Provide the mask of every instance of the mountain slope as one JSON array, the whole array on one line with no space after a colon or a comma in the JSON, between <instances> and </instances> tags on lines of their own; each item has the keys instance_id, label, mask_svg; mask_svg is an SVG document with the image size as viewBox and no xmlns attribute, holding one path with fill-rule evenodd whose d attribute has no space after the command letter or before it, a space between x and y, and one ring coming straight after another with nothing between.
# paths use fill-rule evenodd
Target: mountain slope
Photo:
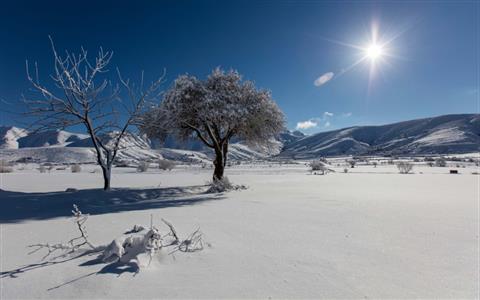
<instances>
[{"instance_id":1,"label":"mountain slope","mask_svg":"<svg viewBox=\"0 0 480 300\"><path fill-rule=\"evenodd\" d=\"M280 155L286 157L309 158L322 156L376 154L424 154L463 153L480 151L480 114L456 114L408 121L378 126L360 126L320 133L303 138L287 145Z\"/></svg>"},{"instance_id":2,"label":"mountain slope","mask_svg":"<svg viewBox=\"0 0 480 300\"><path fill-rule=\"evenodd\" d=\"M61 130L56 131L51 131L41 132L30 134L18 139L19 148L23 148L53 146L57 146L62 147L83 140L88 139L89 136L85 134L72 133L67 131Z\"/></svg>"},{"instance_id":3,"label":"mountain slope","mask_svg":"<svg viewBox=\"0 0 480 300\"><path fill-rule=\"evenodd\" d=\"M450 115L414 120L379 126L358 126L306 136L299 132L286 131L280 134L278 140L273 140L270 147L250 147L233 140L229 148L229 160L248 160L263 159L277 154L281 157L298 158L314 158L320 156L386 154L438 154L480 152L480 114L462 114L460 115ZM14 127L0 127L0 159L10 160L45 161L64 163L83 162L95 162L95 157L90 138L84 134L71 133L66 131L52 131L40 133L29 133L23 129ZM155 160L164 156L185 161L204 161L213 155L212 149L204 147L201 143L193 139L181 144L173 139L166 141L165 145L153 145L147 138L133 134L127 134L122 141L118 159L128 161ZM104 136L105 144L111 143L114 132Z\"/></svg>"}]
</instances>

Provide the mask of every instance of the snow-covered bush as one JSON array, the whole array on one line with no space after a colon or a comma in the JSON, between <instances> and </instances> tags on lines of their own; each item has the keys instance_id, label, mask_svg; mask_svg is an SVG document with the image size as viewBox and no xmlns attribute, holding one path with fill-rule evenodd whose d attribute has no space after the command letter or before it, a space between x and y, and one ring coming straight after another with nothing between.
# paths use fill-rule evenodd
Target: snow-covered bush
<instances>
[{"instance_id":1,"label":"snow-covered bush","mask_svg":"<svg viewBox=\"0 0 480 300\"><path fill-rule=\"evenodd\" d=\"M79 164L75 164L71 166L71 172L73 173L77 173L81 172L82 169L80 165Z\"/></svg>"},{"instance_id":2,"label":"snow-covered bush","mask_svg":"<svg viewBox=\"0 0 480 300\"><path fill-rule=\"evenodd\" d=\"M9 173L13 172L13 169L10 163L9 163L5 160L0 160L0 173Z\"/></svg>"},{"instance_id":3,"label":"snow-covered bush","mask_svg":"<svg viewBox=\"0 0 480 300\"><path fill-rule=\"evenodd\" d=\"M343 171L344 173L348 173L348 168L344 168Z\"/></svg>"},{"instance_id":4,"label":"snow-covered bush","mask_svg":"<svg viewBox=\"0 0 480 300\"><path fill-rule=\"evenodd\" d=\"M397 167L400 173L403 174L407 174L411 172L413 168L413 164L409 162L402 161L397 163Z\"/></svg>"},{"instance_id":5,"label":"snow-covered bush","mask_svg":"<svg viewBox=\"0 0 480 300\"><path fill-rule=\"evenodd\" d=\"M349 159L348 163L352 169L353 168L354 168L356 164L356 160L352 160L354 159L350 160Z\"/></svg>"},{"instance_id":6,"label":"snow-covered bush","mask_svg":"<svg viewBox=\"0 0 480 300\"><path fill-rule=\"evenodd\" d=\"M45 165L41 165L37 168L40 173L46 173L47 171L47 167L43 166Z\"/></svg>"},{"instance_id":7,"label":"snow-covered bush","mask_svg":"<svg viewBox=\"0 0 480 300\"><path fill-rule=\"evenodd\" d=\"M213 180L207 184L210 186L208 190L206 191L209 193L219 193L231 190L233 189L233 186L229 180L226 176L219 180Z\"/></svg>"},{"instance_id":8,"label":"snow-covered bush","mask_svg":"<svg viewBox=\"0 0 480 300\"><path fill-rule=\"evenodd\" d=\"M143 161L139 162L139 163L137 167L137 172L145 172L149 169L150 163L148 162Z\"/></svg>"},{"instance_id":9,"label":"snow-covered bush","mask_svg":"<svg viewBox=\"0 0 480 300\"><path fill-rule=\"evenodd\" d=\"M235 185L230 182L228 178L229 177L224 176L221 180L215 179L207 183L209 186L207 193L220 193L229 191L234 190L242 190L247 188L246 186L242 185Z\"/></svg>"},{"instance_id":10,"label":"snow-covered bush","mask_svg":"<svg viewBox=\"0 0 480 300\"><path fill-rule=\"evenodd\" d=\"M172 170L175 166L175 162L170 160L165 159L161 159L158 161L158 165L159 169L164 170Z\"/></svg>"},{"instance_id":11,"label":"snow-covered bush","mask_svg":"<svg viewBox=\"0 0 480 300\"><path fill-rule=\"evenodd\" d=\"M435 160L435 166L438 167L446 167L447 163L446 164L446 159L443 157L441 157Z\"/></svg>"}]
</instances>

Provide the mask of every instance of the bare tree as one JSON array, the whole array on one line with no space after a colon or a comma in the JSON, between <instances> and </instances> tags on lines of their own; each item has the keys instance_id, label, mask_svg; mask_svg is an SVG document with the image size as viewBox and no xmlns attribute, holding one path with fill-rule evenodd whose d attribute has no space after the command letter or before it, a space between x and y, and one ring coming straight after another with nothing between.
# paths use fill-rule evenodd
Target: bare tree
<instances>
[{"instance_id":1,"label":"bare tree","mask_svg":"<svg viewBox=\"0 0 480 300\"><path fill-rule=\"evenodd\" d=\"M163 75L144 89L143 74L140 83L136 85L121 77L120 72L117 68L119 83L114 85L107 77L108 69L113 53L109 51L104 51L101 47L94 60L89 61L86 50L82 48L78 55L67 51L63 57L58 54L50 37L54 60L54 73L50 76L54 84L50 87L40 82L37 64L35 62L35 73L32 77L28 63L26 63L27 77L33 88L34 96L28 97L22 96L27 109L26 115L34 118L33 128L38 131L63 129L77 125L83 125L88 133L96 153L96 160L102 170L104 182L104 190L110 189L112 165L116 158L121 146L121 140L126 134L131 125L134 125L147 102L154 101L158 96ZM128 101L121 100L126 97ZM124 120L120 121L121 116Z\"/></svg>"},{"instance_id":2,"label":"bare tree","mask_svg":"<svg viewBox=\"0 0 480 300\"><path fill-rule=\"evenodd\" d=\"M179 76L172 87L165 94L161 104L144 115L141 128L149 137L160 138L165 138L167 134L172 134L180 139L187 139L193 136L201 140L207 147L212 148L215 154L213 180L222 180L227 160L229 141L234 137L250 145L261 146L268 145L272 140L284 127L284 115L272 99L270 93L265 90L257 90L252 81L243 81L239 73L235 71L225 72L217 67L204 81L188 75Z\"/></svg>"}]
</instances>

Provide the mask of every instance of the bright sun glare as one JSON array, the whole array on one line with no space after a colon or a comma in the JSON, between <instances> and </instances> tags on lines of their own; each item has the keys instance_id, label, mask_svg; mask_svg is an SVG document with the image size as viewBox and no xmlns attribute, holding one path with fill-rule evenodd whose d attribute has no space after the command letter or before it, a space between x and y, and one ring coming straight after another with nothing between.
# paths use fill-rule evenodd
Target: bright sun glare
<instances>
[{"instance_id":1,"label":"bright sun glare","mask_svg":"<svg viewBox=\"0 0 480 300\"><path fill-rule=\"evenodd\" d=\"M366 56L371 59L374 60L379 57L383 54L383 50L381 46L375 44L371 44L366 50Z\"/></svg>"}]
</instances>

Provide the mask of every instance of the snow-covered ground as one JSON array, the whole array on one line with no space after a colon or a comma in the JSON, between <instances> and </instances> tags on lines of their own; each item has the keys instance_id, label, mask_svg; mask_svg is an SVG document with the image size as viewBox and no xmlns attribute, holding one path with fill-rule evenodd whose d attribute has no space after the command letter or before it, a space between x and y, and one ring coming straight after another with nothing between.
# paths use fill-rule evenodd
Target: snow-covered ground
<instances>
[{"instance_id":1,"label":"snow-covered ground","mask_svg":"<svg viewBox=\"0 0 480 300\"><path fill-rule=\"evenodd\" d=\"M131 168L115 168L112 183L116 189L107 193L97 190L101 185L101 176L94 166L82 166L82 173L71 173L69 169L40 174L32 164L8 174L0 174L0 183L1 263L0 299L24 298L355 298L474 298L479 296L479 197L480 179L478 167L468 164L455 175L448 174L449 169L416 165L412 174L401 175L393 165L358 166L343 173L344 166L331 162L337 172L322 176L310 175L304 163L284 165L273 163L233 166L225 171L233 183L248 185L249 189L221 194L205 194L203 185L210 179L212 170L198 166L178 166L170 172L151 169L145 173L137 173ZM96 262L95 256L83 256L50 263L40 260L45 253L28 254L30 244L65 241L77 235L75 225L69 216L72 203L77 203L82 211L91 215L86 224L92 242L105 245L136 224L149 224L151 213L157 225L162 217L173 223L179 232L185 234L200 227L211 246L200 252L157 255L151 265L136 274L130 265L108 265ZM67 187L80 189L76 192L64 192Z\"/></svg>"}]
</instances>

